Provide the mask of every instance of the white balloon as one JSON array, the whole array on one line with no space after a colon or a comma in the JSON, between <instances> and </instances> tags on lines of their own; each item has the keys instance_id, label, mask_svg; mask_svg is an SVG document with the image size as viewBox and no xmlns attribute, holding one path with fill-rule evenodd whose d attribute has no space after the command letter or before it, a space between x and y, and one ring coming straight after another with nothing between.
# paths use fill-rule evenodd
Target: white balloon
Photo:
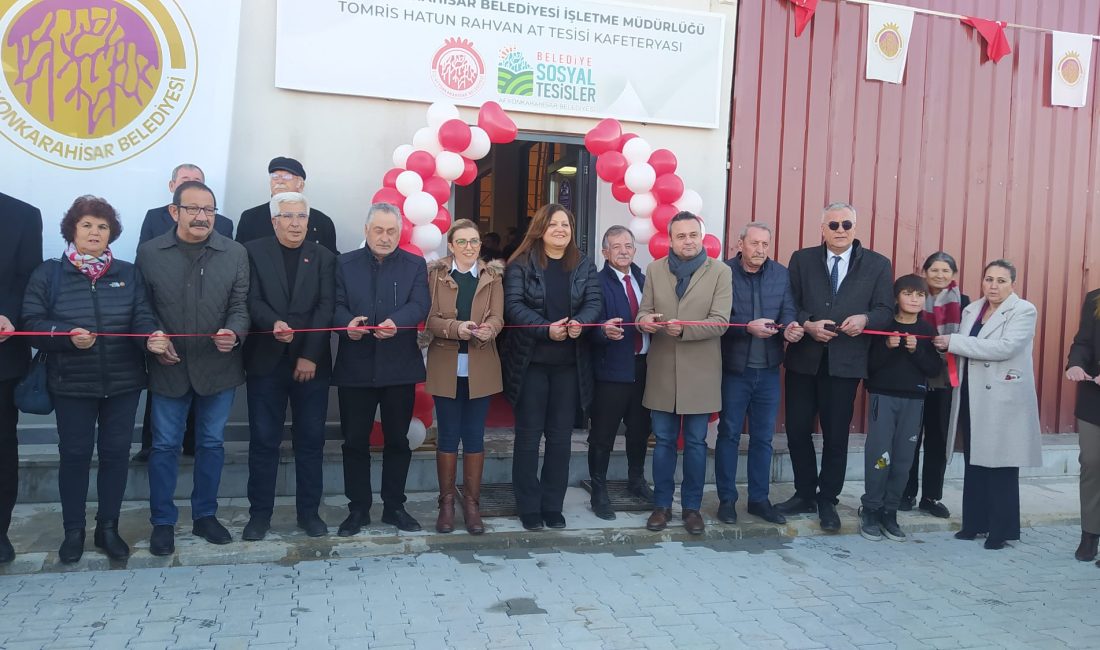
<instances>
[{"instance_id":1,"label":"white balloon","mask_svg":"<svg viewBox=\"0 0 1100 650\"><path fill-rule=\"evenodd\" d=\"M406 218L417 227L426 224L430 224L437 214L439 205L431 194L421 191L412 194L407 197L403 207Z\"/></svg>"},{"instance_id":2,"label":"white balloon","mask_svg":"<svg viewBox=\"0 0 1100 650\"><path fill-rule=\"evenodd\" d=\"M672 204L681 211L686 211L697 215L701 212L703 203L701 195L696 191L692 189L685 189L682 196Z\"/></svg>"},{"instance_id":3,"label":"white balloon","mask_svg":"<svg viewBox=\"0 0 1100 650\"><path fill-rule=\"evenodd\" d=\"M657 199L649 192L644 193L634 194L629 201L629 208L631 213L637 217L650 218L658 203Z\"/></svg>"},{"instance_id":4,"label":"white balloon","mask_svg":"<svg viewBox=\"0 0 1100 650\"><path fill-rule=\"evenodd\" d=\"M417 150L422 150L430 153L434 156L443 150L442 146L438 140L436 127L423 127L416 132L413 137L413 148Z\"/></svg>"},{"instance_id":5,"label":"white balloon","mask_svg":"<svg viewBox=\"0 0 1100 650\"><path fill-rule=\"evenodd\" d=\"M427 429L424 423L418 418L413 417L410 421L409 427L407 435L410 449L414 450L420 447L425 441L427 433Z\"/></svg>"},{"instance_id":6,"label":"white balloon","mask_svg":"<svg viewBox=\"0 0 1100 650\"><path fill-rule=\"evenodd\" d=\"M656 178L656 173L652 166L645 162L631 164L628 168L625 174L624 182L629 189L636 194L643 193L648 193L654 185Z\"/></svg>"},{"instance_id":7,"label":"white balloon","mask_svg":"<svg viewBox=\"0 0 1100 650\"><path fill-rule=\"evenodd\" d=\"M405 169L407 159L414 150L413 146L408 144L402 144L395 149L393 153L392 160L395 167Z\"/></svg>"},{"instance_id":8,"label":"white balloon","mask_svg":"<svg viewBox=\"0 0 1100 650\"><path fill-rule=\"evenodd\" d=\"M647 163L652 153L652 149L648 142L642 138L636 137L626 142L622 149L622 153L629 163L632 165L639 163Z\"/></svg>"},{"instance_id":9,"label":"white balloon","mask_svg":"<svg viewBox=\"0 0 1100 650\"><path fill-rule=\"evenodd\" d=\"M426 112L426 120L428 125L435 131L445 122L451 119L457 119L460 117L459 110L452 104L441 102L437 102L430 105Z\"/></svg>"},{"instance_id":10,"label":"white balloon","mask_svg":"<svg viewBox=\"0 0 1100 650\"><path fill-rule=\"evenodd\" d=\"M628 227L634 235L636 240L640 244L648 244L649 241L657 231L650 218L635 217L630 220Z\"/></svg>"},{"instance_id":11,"label":"white balloon","mask_svg":"<svg viewBox=\"0 0 1100 650\"><path fill-rule=\"evenodd\" d=\"M423 180L420 175L412 171L407 170L400 173L397 177L395 183L395 187L403 196L407 197L415 193L423 190Z\"/></svg>"},{"instance_id":12,"label":"white balloon","mask_svg":"<svg viewBox=\"0 0 1100 650\"><path fill-rule=\"evenodd\" d=\"M448 151L442 151L436 155L436 174L450 183L461 176L465 168L465 164L461 155Z\"/></svg>"},{"instance_id":13,"label":"white balloon","mask_svg":"<svg viewBox=\"0 0 1100 650\"><path fill-rule=\"evenodd\" d=\"M438 248L441 244L443 240L443 235L439 228L433 223L429 223L422 225L417 225L413 230L411 238L411 242L418 247L424 252L432 251Z\"/></svg>"},{"instance_id":14,"label":"white balloon","mask_svg":"<svg viewBox=\"0 0 1100 650\"><path fill-rule=\"evenodd\" d=\"M461 152L462 156L474 160L479 160L489 153L491 147L491 143L488 135L481 127L471 126L471 142L469 146L465 151Z\"/></svg>"}]
</instances>

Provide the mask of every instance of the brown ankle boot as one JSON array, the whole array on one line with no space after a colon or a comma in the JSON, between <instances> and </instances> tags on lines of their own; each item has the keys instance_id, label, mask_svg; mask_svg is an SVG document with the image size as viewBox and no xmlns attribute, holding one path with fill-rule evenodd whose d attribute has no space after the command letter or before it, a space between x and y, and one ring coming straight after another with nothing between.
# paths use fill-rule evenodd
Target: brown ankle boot
<instances>
[{"instance_id":1,"label":"brown ankle boot","mask_svg":"<svg viewBox=\"0 0 1100 650\"><path fill-rule=\"evenodd\" d=\"M1075 553L1075 558L1080 561L1091 561L1096 559L1098 551L1098 542L1100 542L1100 535L1082 531L1080 544Z\"/></svg>"},{"instance_id":2,"label":"brown ankle boot","mask_svg":"<svg viewBox=\"0 0 1100 650\"><path fill-rule=\"evenodd\" d=\"M440 494L438 499L439 511L435 527L438 533L451 533L454 529L455 501L455 480L457 465L457 453L437 452L437 472Z\"/></svg>"},{"instance_id":3,"label":"brown ankle boot","mask_svg":"<svg viewBox=\"0 0 1100 650\"><path fill-rule=\"evenodd\" d=\"M484 534L485 528L479 510L480 489L484 462L484 453L463 453L463 513L465 525L468 533L474 535Z\"/></svg>"}]
</instances>

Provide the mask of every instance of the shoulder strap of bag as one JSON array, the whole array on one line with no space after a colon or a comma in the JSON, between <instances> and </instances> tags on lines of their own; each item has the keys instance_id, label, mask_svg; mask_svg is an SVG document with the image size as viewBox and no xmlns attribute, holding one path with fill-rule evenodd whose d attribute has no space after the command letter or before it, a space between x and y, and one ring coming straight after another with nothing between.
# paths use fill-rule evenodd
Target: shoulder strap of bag
<instances>
[{"instance_id":1,"label":"shoulder strap of bag","mask_svg":"<svg viewBox=\"0 0 1100 650\"><path fill-rule=\"evenodd\" d=\"M51 276L51 280L49 296L49 310L51 313L56 303L56 297L60 290L60 276L62 268L63 260L59 258L54 266L53 272Z\"/></svg>"}]
</instances>

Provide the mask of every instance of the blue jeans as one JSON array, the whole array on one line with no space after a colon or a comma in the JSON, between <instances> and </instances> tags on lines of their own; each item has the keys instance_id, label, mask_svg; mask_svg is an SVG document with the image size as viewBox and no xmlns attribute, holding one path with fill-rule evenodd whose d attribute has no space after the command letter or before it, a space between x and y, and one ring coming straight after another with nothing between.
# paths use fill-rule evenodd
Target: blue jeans
<instances>
[{"instance_id":1,"label":"blue jeans","mask_svg":"<svg viewBox=\"0 0 1100 650\"><path fill-rule=\"evenodd\" d=\"M484 434L486 418L490 404L490 397L469 398L469 382L467 377L458 377L455 398L434 396L438 434L437 445L438 451L446 453L458 453L460 440L464 453L482 453L484 449Z\"/></svg>"},{"instance_id":2,"label":"blue jeans","mask_svg":"<svg viewBox=\"0 0 1100 650\"><path fill-rule=\"evenodd\" d=\"M178 510L173 501L179 469L178 463L189 409L195 402L196 434L196 445L191 502L193 520L215 515L217 508L217 497L224 460L224 428L234 399L235 389L231 388L208 396L197 395L192 390L178 399L152 393L153 445L148 464L150 488L150 520L153 525L175 525L178 519Z\"/></svg>"},{"instance_id":3,"label":"blue jeans","mask_svg":"<svg viewBox=\"0 0 1100 650\"><path fill-rule=\"evenodd\" d=\"M747 413L749 425L748 429L750 437L747 463L749 503L768 501L771 463L773 451L772 445L780 398L779 368L760 369L746 367L742 373L722 373L722 410L718 427L715 457L715 477L720 501L737 502L736 478L741 432Z\"/></svg>"},{"instance_id":4,"label":"blue jeans","mask_svg":"<svg viewBox=\"0 0 1100 650\"><path fill-rule=\"evenodd\" d=\"M670 509L675 488L674 478L677 461L677 444L682 422L684 441L683 479L681 485L681 504L683 509L696 510L700 509L706 470L706 436L709 413L683 415L653 410L651 414L652 426L656 441L653 453L654 506Z\"/></svg>"}]
</instances>

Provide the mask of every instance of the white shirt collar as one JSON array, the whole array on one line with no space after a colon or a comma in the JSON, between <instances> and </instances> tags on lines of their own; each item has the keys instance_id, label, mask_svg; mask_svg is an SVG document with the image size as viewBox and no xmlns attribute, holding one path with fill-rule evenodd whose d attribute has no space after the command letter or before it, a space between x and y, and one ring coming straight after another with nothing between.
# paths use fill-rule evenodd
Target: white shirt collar
<instances>
[{"instance_id":1,"label":"white shirt collar","mask_svg":"<svg viewBox=\"0 0 1100 650\"><path fill-rule=\"evenodd\" d=\"M475 279L478 277L479 267L478 263L476 261L469 271ZM452 257L452 271L462 272L457 265L457 261Z\"/></svg>"},{"instance_id":2,"label":"white shirt collar","mask_svg":"<svg viewBox=\"0 0 1100 650\"><path fill-rule=\"evenodd\" d=\"M850 261L850 257L854 246L850 246L847 250L842 253L838 254L834 253L826 247L827 257L827 263L831 263L834 256L839 256L846 265Z\"/></svg>"}]
</instances>

